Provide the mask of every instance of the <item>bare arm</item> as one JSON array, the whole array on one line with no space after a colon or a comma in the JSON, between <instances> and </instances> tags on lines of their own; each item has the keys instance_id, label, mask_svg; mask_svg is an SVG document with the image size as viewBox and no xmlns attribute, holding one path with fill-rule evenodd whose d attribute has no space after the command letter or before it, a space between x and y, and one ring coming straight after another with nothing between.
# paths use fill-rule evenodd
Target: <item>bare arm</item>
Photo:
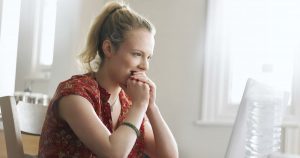
<instances>
[{"instance_id":1,"label":"bare arm","mask_svg":"<svg viewBox=\"0 0 300 158\"><path fill-rule=\"evenodd\" d=\"M164 120L159 110L159 109L155 103L156 95L156 85L147 77L145 73L134 73L132 77L133 78L141 81L148 84L150 87L150 95L148 108L146 113L149 119L150 120L145 122L145 151L151 158L155 157L156 158L177 158L179 157L177 144L173 136L173 135L168 126Z\"/></svg>"},{"instance_id":2,"label":"bare arm","mask_svg":"<svg viewBox=\"0 0 300 158\"><path fill-rule=\"evenodd\" d=\"M148 108L147 115L148 117L150 122L146 122L145 125L145 150L148 155L152 158L158 158L162 157L167 158L177 158L179 157L177 144L173 136L173 135L168 126L164 120L157 106L155 105L154 105Z\"/></svg>"},{"instance_id":3,"label":"bare arm","mask_svg":"<svg viewBox=\"0 0 300 158\"><path fill-rule=\"evenodd\" d=\"M106 127L98 117L93 108L90 102L83 97L74 95L70 95L62 98L59 103L59 113L62 118L67 122L78 137L91 151L99 157L119 157L127 157L135 143L137 137L134 130L126 126L120 126L114 133L110 133ZM149 89L148 85L134 81L128 85L132 89L128 91L134 93L132 98L135 100L128 113L127 117L124 121L130 122L138 128L140 128L141 124L146 112L147 108L147 103L149 99L148 93Z\"/></svg>"}]
</instances>

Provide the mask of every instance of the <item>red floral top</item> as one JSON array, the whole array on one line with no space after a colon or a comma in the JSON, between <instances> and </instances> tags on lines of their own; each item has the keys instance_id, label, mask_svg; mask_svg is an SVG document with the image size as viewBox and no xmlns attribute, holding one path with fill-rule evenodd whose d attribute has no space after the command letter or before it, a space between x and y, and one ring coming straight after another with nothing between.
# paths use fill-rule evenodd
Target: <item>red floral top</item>
<instances>
[{"instance_id":1,"label":"red floral top","mask_svg":"<svg viewBox=\"0 0 300 158\"><path fill-rule=\"evenodd\" d=\"M96 158L95 154L86 147L75 134L68 124L58 116L58 100L65 96L70 95L79 95L85 98L90 102L99 118L112 133L112 123L111 112L110 107L108 101L110 94L103 88L99 86L94 77L90 74L86 74L84 75L77 75L72 77L72 78L60 83L53 98L52 99L49 105L42 131L39 144L39 158ZM145 155L143 154L144 142L144 120L140 128L141 136L137 140L132 150L128 156L128 158L141 158ZM123 90L119 94L121 105L121 113L118 120L117 127L126 117L126 115L130 107L131 103Z\"/></svg>"}]
</instances>

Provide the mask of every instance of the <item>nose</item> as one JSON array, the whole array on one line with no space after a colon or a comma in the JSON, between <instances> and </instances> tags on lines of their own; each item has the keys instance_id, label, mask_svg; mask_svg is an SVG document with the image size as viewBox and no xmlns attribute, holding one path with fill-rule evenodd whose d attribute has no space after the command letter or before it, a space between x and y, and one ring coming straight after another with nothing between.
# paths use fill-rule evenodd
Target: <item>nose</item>
<instances>
[{"instance_id":1,"label":"nose","mask_svg":"<svg viewBox=\"0 0 300 158\"><path fill-rule=\"evenodd\" d=\"M144 71L147 71L149 68L149 63L147 59L143 59L142 61L141 59L140 65L139 63L138 68Z\"/></svg>"}]
</instances>

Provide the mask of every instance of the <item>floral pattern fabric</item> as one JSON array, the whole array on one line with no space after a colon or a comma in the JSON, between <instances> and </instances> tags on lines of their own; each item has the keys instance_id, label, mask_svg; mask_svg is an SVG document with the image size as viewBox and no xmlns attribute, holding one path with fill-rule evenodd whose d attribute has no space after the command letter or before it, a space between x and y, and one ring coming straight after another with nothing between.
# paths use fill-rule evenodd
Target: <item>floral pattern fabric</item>
<instances>
[{"instance_id":1,"label":"floral pattern fabric","mask_svg":"<svg viewBox=\"0 0 300 158\"><path fill-rule=\"evenodd\" d=\"M61 119L58 114L58 102L62 97L70 95L78 95L83 97L90 102L99 118L109 130L112 134L113 130L111 114L111 110L108 101L110 94L103 88L98 84L92 74L86 74L84 75L78 75L74 76L70 79L60 83L49 105L42 131L39 144L39 158L96 158L95 154L86 147L79 139L67 123L67 122ZM141 158L145 155L143 154L144 142L144 120L140 128L141 136L137 140L132 150L128 156L128 158ZM118 127L122 121L126 118L126 116L131 104L131 102L123 90L119 94L120 101L121 105L121 113L118 119L117 126Z\"/></svg>"}]
</instances>

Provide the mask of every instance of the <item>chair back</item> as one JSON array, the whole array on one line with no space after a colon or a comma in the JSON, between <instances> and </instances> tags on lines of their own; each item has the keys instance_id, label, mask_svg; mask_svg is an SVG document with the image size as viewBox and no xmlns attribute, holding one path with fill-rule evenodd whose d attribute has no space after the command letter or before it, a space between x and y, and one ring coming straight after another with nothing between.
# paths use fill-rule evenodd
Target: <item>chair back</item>
<instances>
[{"instance_id":1,"label":"chair back","mask_svg":"<svg viewBox=\"0 0 300 158\"><path fill-rule=\"evenodd\" d=\"M21 101L17 103L18 120L19 118L20 129L23 133L27 134L36 135L40 135L41 133L41 131L45 117L47 109L47 106L45 106L38 104L27 103L22 101Z\"/></svg>"},{"instance_id":2,"label":"chair back","mask_svg":"<svg viewBox=\"0 0 300 158\"><path fill-rule=\"evenodd\" d=\"M21 131L26 134L35 135L40 135L42 126L46 115L47 107L42 105L39 105L23 102L20 101L16 106L16 102L14 96L7 96L5 97L0 97L0 104L2 115L3 124L5 140L6 144L7 154L8 158L12 158L37 157L35 156L31 156L24 153L21 135Z\"/></svg>"}]
</instances>

